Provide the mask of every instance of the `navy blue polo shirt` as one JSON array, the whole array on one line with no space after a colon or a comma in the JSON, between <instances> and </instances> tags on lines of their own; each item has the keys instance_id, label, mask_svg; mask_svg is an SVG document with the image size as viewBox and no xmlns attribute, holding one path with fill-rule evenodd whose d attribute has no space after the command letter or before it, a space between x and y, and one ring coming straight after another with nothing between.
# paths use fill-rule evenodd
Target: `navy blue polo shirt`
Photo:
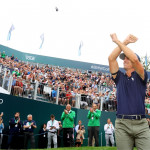
<instances>
[{"instance_id":1,"label":"navy blue polo shirt","mask_svg":"<svg viewBox=\"0 0 150 150\"><path fill-rule=\"evenodd\" d=\"M115 79L112 78L114 81L116 85L117 89L117 114L130 115L141 115L145 114L145 97L146 87L148 76L146 71L144 71L145 76L144 80L134 71L133 73L132 71L131 77L129 77L124 73L119 70Z\"/></svg>"},{"instance_id":2,"label":"navy blue polo shirt","mask_svg":"<svg viewBox=\"0 0 150 150\"><path fill-rule=\"evenodd\" d=\"M32 122L34 126L35 124L36 126L36 122L34 120L30 121L26 120L26 122L25 120L23 125L29 126ZM24 131L27 132L34 132L34 127L32 126L28 127L30 128L25 128Z\"/></svg>"},{"instance_id":3,"label":"navy blue polo shirt","mask_svg":"<svg viewBox=\"0 0 150 150\"><path fill-rule=\"evenodd\" d=\"M20 122L18 122L18 120L15 119L15 118L11 118L9 122L9 134L19 134L21 131L22 130L23 124L22 121L20 120ZM18 123L17 122L18 122Z\"/></svg>"}]
</instances>

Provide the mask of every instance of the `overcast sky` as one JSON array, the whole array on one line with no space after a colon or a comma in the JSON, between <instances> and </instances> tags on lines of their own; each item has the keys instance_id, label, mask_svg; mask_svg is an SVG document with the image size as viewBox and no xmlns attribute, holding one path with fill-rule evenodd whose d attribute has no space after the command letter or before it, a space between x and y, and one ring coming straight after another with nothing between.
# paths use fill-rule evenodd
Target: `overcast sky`
<instances>
[{"instance_id":1,"label":"overcast sky","mask_svg":"<svg viewBox=\"0 0 150 150\"><path fill-rule=\"evenodd\" d=\"M128 46L141 56L145 56L147 51L148 57L150 54L150 17L149 0L0 0L0 44L25 52L55 57L77 60L95 63L108 65L108 56L111 52L116 46L111 40L110 33L117 33L119 39L123 41L126 36L131 33L138 37L137 43ZM7 41L8 32L12 24L13 24L15 28L12 32L10 41ZM42 49L39 49L41 42L40 35L44 32L44 41ZM81 51L81 57L78 56L78 51L81 40L83 44ZM56 11L55 7L57 7L59 11ZM119 61L120 66L123 64Z\"/></svg>"}]
</instances>

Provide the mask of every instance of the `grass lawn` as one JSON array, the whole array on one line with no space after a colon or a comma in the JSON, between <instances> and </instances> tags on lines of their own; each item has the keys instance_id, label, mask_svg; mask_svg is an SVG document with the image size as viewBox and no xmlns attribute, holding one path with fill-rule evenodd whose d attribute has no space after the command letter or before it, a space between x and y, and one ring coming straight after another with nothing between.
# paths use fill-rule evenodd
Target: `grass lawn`
<instances>
[{"instance_id":1,"label":"grass lawn","mask_svg":"<svg viewBox=\"0 0 150 150\"><path fill-rule=\"evenodd\" d=\"M117 150L117 148L115 147L76 147L78 148L74 147L70 147L72 148L56 148L59 150L71 150L69 149L74 150ZM135 147L134 150L137 150ZM37 148L36 150L38 150ZM41 150L40 148L39 150ZM43 150L44 150L44 149L43 148ZM49 148L49 150L50 150L50 149Z\"/></svg>"}]
</instances>

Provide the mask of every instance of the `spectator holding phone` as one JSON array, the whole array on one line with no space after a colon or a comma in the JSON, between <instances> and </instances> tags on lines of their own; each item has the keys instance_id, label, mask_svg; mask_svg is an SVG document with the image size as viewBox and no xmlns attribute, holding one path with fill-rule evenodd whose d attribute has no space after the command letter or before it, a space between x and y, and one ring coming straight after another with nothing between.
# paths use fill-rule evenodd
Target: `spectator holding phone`
<instances>
[{"instance_id":1,"label":"spectator holding phone","mask_svg":"<svg viewBox=\"0 0 150 150\"><path fill-rule=\"evenodd\" d=\"M85 127L83 125L79 125L77 130L76 141L76 147L81 147L81 146L83 143L84 135L85 131Z\"/></svg>"},{"instance_id":2,"label":"spectator holding phone","mask_svg":"<svg viewBox=\"0 0 150 150\"><path fill-rule=\"evenodd\" d=\"M59 128L59 124L57 120L55 120L55 116L52 114L50 117L50 121L47 122L47 127L46 128L48 132L48 143L47 148L51 148L51 140L53 139L54 148L57 148L57 131Z\"/></svg>"}]
</instances>

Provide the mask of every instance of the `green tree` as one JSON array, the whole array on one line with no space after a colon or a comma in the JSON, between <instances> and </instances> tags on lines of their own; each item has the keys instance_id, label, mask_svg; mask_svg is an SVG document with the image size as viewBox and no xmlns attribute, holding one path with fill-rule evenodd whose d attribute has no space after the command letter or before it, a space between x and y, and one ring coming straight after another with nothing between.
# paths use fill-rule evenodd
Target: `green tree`
<instances>
[{"instance_id":1,"label":"green tree","mask_svg":"<svg viewBox=\"0 0 150 150\"><path fill-rule=\"evenodd\" d=\"M150 57L148 55L147 58L147 66L145 63L145 56L144 56L139 59L141 59L141 63L142 63L145 69L145 70L150 71Z\"/></svg>"}]
</instances>

